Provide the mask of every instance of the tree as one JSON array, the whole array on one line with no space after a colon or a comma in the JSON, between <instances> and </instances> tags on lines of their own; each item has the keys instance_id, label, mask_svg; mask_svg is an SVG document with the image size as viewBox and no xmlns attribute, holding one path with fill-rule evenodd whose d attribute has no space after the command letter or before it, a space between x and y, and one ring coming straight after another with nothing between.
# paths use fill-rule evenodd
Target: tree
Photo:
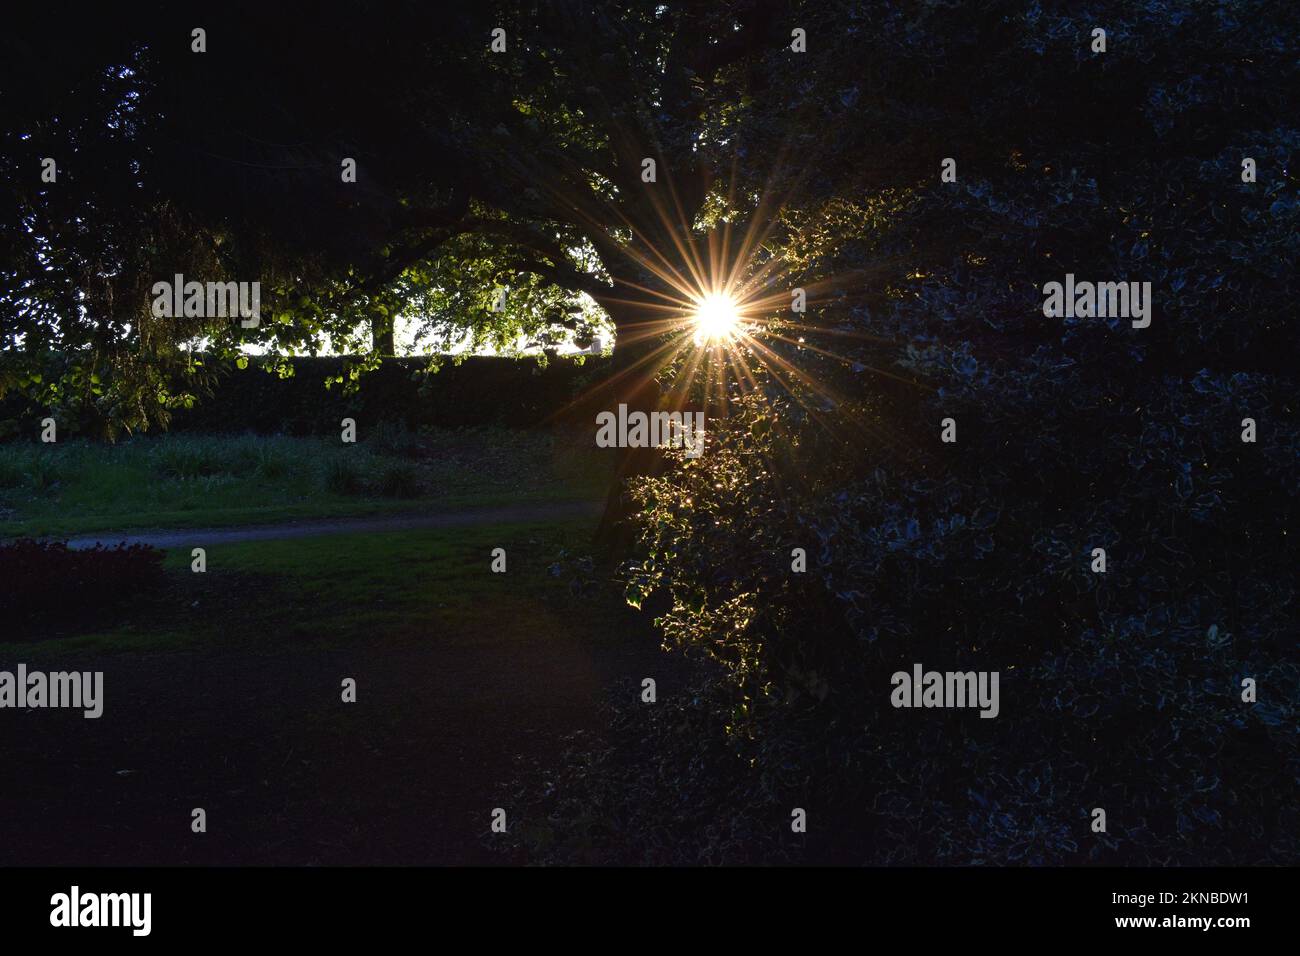
<instances>
[{"instance_id":1,"label":"tree","mask_svg":"<svg viewBox=\"0 0 1300 956\"><path fill-rule=\"evenodd\" d=\"M641 548L628 580L631 601L660 597L667 636L714 655L727 669L725 722L769 781L782 779L794 727L815 728L828 796L858 807L890 795L881 832L940 859L1101 858L1106 846L1080 847L1063 821L1097 779L1144 768L1177 745L1171 718L1200 742L1134 801L1152 822L1125 845L1126 860L1268 858L1262 821L1286 821L1267 781L1295 776L1288 704L1241 713L1218 680L1258 671L1293 701L1296 675L1280 655L1294 606L1294 505L1297 447L1293 262L1298 258L1296 8L1283 2L926 3L587 3L479 3L454 17L434 17L423 3L396 3L374 17L327 6L305 25L296 13L237 3L205 14L208 52L191 52L191 16L157 4L130 16L25 9L5 39L1 96L14 117L0 140L0 164L15 190L3 199L1 390L20 388L133 427L162 418L168 402L191 400L206 371L184 346L201 336L219 356L250 340L278 349L387 338L394 315L417 310L433 330L489 343L588 333L603 313L619 333L610 394L649 406L661 380L718 410L704 458L633 456L625 463L641 516ZM992 749L896 722L870 681L918 655L979 669L1016 669L1025 709L997 723ZM267 323L251 331L213 320L153 322L146 311L148 282L174 272L263 281ZM1151 326L1044 316L1043 287L1066 277L1151 283L1157 301ZM694 349L679 327L692 299L733 275L758 329L727 348ZM914 842L905 808L934 796L972 811ZM1025 785L975 799L953 782L952 766ZM1113 542L1104 581L1082 559L1100 540ZM1240 787L1210 785L1215 755L1229 762ZM1268 422L1251 445L1238 438L1244 416ZM862 751L860 728L887 726L877 749ZM60 159L58 183L40 181L44 156ZM805 547L809 570L793 577L788 552ZM808 292L808 312L790 311L792 288ZM345 159L358 161L355 184L339 176Z\"/></svg>"},{"instance_id":2,"label":"tree","mask_svg":"<svg viewBox=\"0 0 1300 956\"><path fill-rule=\"evenodd\" d=\"M1288 802L1275 785L1296 767L1291 653L1300 424L1295 413L1297 329L1288 321L1300 235L1294 161L1300 141L1294 49L1300 22L1290 5L1254 4L932 5L886 4L834 69L860 120L838 129L836 157L860 157L877 137L896 174L858 192L809 189L782 256L827 258L826 272L862 278L822 304L823 325L737 351L756 381L698 461L675 455L664 474L634 482L642 547L629 575L629 601L659 600L664 636L724 667L711 702L753 777L758 819L769 819L790 791L816 789L828 819L826 854L854 847L854 862L1219 863L1295 859ZM916 665L1002 675L1002 712L995 721L949 711L927 719L892 706L889 676ZM1071 273L1081 280L1150 282L1155 306L1146 327L1128 316L1068 317L1044 314L1045 287ZM1122 799L1131 826L1098 839L1078 823L1100 790ZM1244 702L1242 680L1258 672L1285 688L1263 711ZM1271 434L1243 442L1243 419L1263 408ZM1096 25L1108 28L1108 52L1091 52ZM957 157L957 181L941 179L942 158ZM1243 182L1244 156L1269 173ZM830 5L825 16L846 24L852 8ZM806 550L807 571L792 570L792 548ZM1105 573L1097 571L1095 548L1108 551ZM894 139L908 125L929 133Z\"/></svg>"},{"instance_id":3,"label":"tree","mask_svg":"<svg viewBox=\"0 0 1300 956\"><path fill-rule=\"evenodd\" d=\"M751 2L706 15L689 7L639 2L618 12L583 3L487 5L435 24L423 4L396 4L382 16L356 16L350 7L322 8L315 22L256 4L233 4L203 15L204 52L194 52L194 17L161 3L113 17L48 8L27 14L10 35L6 85L18 107L4 141L5 172L17 187L5 214L13 237L4 268L17 334L33 352L42 329L71 351L94 340L97 355L123 333L122 352L142 348L140 283L165 268L262 277L264 300L274 320L245 336L226 327L179 325L151 351L165 351L203 331L218 350L249 338L278 347L311 345L323 333L347 339L361 317L375 323L376 342L388 342L393 308L414 303L441 306L433 321L499 338L542 334L552 324L575 326L575 296L587 294L612 317L628 349L647 317L662 319L670 289L662 274L686 275L696 239L692 232L719 165L717 112L748 82L746 70L772 36L771 4ZM52 292L33 297L33 281L76 298L107 274L120 286L84 313L61 303L54 323ZM42 155L62 159L62 179L49 185L36 176ZM44 245L79 253L50 271L40 260ZM155 235L161 218L172 218L178 242L160 246ZM502 283L521 291L502 313L491 308ZM342 183L338 168L345 159L356 160L356 183ZM490 52L491 29L506 29L506 53ZM640 178L646 157L660 166L656 183Z\"/></svg>"}]
</instances>

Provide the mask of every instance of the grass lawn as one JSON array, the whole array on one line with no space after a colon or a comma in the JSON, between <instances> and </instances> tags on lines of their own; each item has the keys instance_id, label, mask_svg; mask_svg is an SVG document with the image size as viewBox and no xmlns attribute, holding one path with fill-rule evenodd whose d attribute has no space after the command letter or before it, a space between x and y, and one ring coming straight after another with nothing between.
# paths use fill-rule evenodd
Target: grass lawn
<instances>
[{"instance_id":1,"label":"grass lawn","mask_svg":"<svg viewBox=\"0 0 1300 956\"><path fill-rule=\"evenodd\" d=\"M501 786L520 756L545 760L560 754L566 734L599 728L598 704L606 693L637 694L642 676L660 677L660 694L671 692L672 678L647 622L625 606L610 585L596 582L581 556L593 531L590 520L542 525L488 526L243 543L211 547L206 574L192 574L187 553L169 553L165 588L89 631L45 632L40 640L0 643L0 668L104 671L104 715L95 721L61 710L8 712L0 723L0 749L12 771L0 802L0 864L280 863L285 864L506 862L491 850L490 811L511 805ZM490 552L498 546L507 551L507 573L490 572ZM208 833L190 832L192 808L207 810ZM357 702L341 701L342 679L357 681Z\"/></svg>"},{"instance_id":2,"label":"grass lawn","mask_svg":"<svg viewBox=\"0 0 1300 956\"><path fill-rule=\"evenodd\" d=\"M589 436L558 431L478 428L433 430L419 434L380 430L353 445L320 438L196 435L185 434L139 437L112 446L78 441L51 443L0 444L0 538L156 528L209 527L530 502L603 498L614 464L610 453L593 447Z\"/></svg>"}]
</instances>

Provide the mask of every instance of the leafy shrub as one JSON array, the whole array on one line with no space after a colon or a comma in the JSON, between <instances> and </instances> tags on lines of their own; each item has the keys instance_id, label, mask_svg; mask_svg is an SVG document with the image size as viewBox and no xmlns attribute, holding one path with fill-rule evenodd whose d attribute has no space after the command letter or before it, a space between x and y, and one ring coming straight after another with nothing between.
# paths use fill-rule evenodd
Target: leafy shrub
<instances>
[{"instance_id":1,"label":"leafy shrub","mask_svg":"<svg viewBox=\"0 0 1300 956\"><path fill-rule=\"evenodd\" d=\"M157 587L163 581L162 552L144 545L97 546L91 549L75 550L62 543L22 539L0 545L0 579L5 585L0 591L0 616L19 625L42 628L47 624L78 623L102 623L105 615Z\"/></svg>"},{"instance_id":2,"label":"leafy shrub","mask_svg":"<svg viewBox=\"0 0 1300 956\"><path fill-rule=\"evenodd\" d=\"M751 774L749 804L775 808L787 795L816 793L837 839L859 828L862 863L1296 863L1300 858L1295 791L1300 679L1294 660L1300 440L1296 325L1273 318L1293 311L1294 279L1283 264L1300 260L1300 211L1290 167L1300 149L1300 130L1276 101L1238 110L1224 90L1249 81L1223 53L1237 48L1240 18L1266 16L1273 50L1288 46L1298 20L1279 4L1250 4L1214 15L1193 3L1103 6L1145 40L1142 53L1114 46L1101 68L1077 57L1090 20L1009 4L1006 36L976 56L985 68L958 106L930 91L965 152L998 159L943 187L933 177L855 204L838 195L791 215L782 261L834 273L882 276L801 322L796 334L733 351L753 383L734 387L712 417L704 456L668 455L666 471L633 482L641 550L627 568L628 601L662 608L657 620L669 643L721 665L714 693L702 696ZM889 675L919 662L927 669L1000 672L1002 713L991 721L967 711L893 709ZM1126 319L1045 319L1040 288L1070 272L1082 280L1150 280L1156 296L1152 326L1136 331ZM898 83L936 51L962 57L985 11L947 9L878 33L874 65ZM1076 104L1088 103L1125 128L1125 146L1078 132ZM1243 186L1241 157L1269 155L1272 175ZM1270 57L1268 69L1298 89L1295 64ZM1001 111L1027 89L1035 106L1023 118ZM1254 703L1241 700L1244 677L1273 689ZM1091 808L1108 809L1108 833L1090 832ZM838 82L879 85L846 63ZM940 442L940 421L956 419L957 443ZM1240 440L1244 417L1260 423L1255 444ZM1106 573L1090 569L1094 547L1107 549ZM807 572L791 571L793 548L807 550Z\"/></svg>"},{"instance_id":3,"label":"leafy shrub","mask_svg":"<svg viewBox=\"0 0 1300 956\"><path fill-rule=\"evenodd\" d=\"M772 811L787 795L816 790L838 838L863 830L859 863L1293 862L1297 856L1295 803L1271 781L1292 779L1300 763L1294 736L1300 673L1290 659L1289 638L1297 610L1296 544L1271 528L1295 512L1297 425L1278 417L1269 440L1242 446L1233 408L1278 408L1293 386L1267 377L1235 376L1235 396L1206 373L1119 400L1109 413L1075 374L1031 379L1056 394L1022 398L1005 366L974 412L956 411L958 422L984 422L959 434L960 451L867 455L801 422L797 405L743 397L713 428L703 458L672 457L666 474L636 483L643 555L628 568L629 601L662 600L658 623L670 643L722 665L720 686L706 695L736 752L756 769L740 805ZM916 662L938 669L999 671L1003 713L987 722L968 712L894 710L889 703L889 675ZM877 405L875 422L924 421L915 442L956 405L913 415L901 402ZM1247 675L1274 688L1267 701L1243 703L1241 681ZM1160 427L1134 428L1122 419L1140 400ZM1112 815L1108 834L1091 834L1087 812L1099 805ZM1106 574L1090 571L1092 546L1109 550ZM807 573L790 572L792 548L807 549ZM1124 394L1113 380L1093 386L1102 394ZM1074 435L1069 449L1038 436ZM872 421L865 404L850 417Z\"/></svg>"}]
</instances>

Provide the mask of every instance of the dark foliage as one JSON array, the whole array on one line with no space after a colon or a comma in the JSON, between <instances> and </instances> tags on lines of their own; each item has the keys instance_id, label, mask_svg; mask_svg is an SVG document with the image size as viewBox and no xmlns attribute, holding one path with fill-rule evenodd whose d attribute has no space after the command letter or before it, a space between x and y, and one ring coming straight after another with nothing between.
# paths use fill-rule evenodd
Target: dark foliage
<instances>
[{"instance_id":1,"label":"dark foliage","mask_svg":"<svg viewBox=\"0 0 1300 956\"><path fill-rule=\"evenodd\" d=\"M826 302L806 340L847 360L843 365L786 342L771 347L817 383L788 394L751 354L760 390L733 394L730 418L714 421L706 454L638 484L644 556L630 568L629 599L672 596L660 623L670 642L720 662L730 691L713 698L736 752L751 767L751 806L765 810L818 803L828 833L851 842L860 861L926 863L1295 863L1300 857L1297 811L1297 501L1300 461L1294 269L1300 250L1295 99L1297 12L1284 4L1096 4L1085 13L1031 4L930 8L901 23L906 4L892 4L861 70L844 63L843 87L903 89L906 76L926 85L932 130L961 129L935 153L928 182L879 201L890 208L853 236L826 246L842 270L904 262L883 281ZM984 721L973 711L893 709L890 675L920 662L926 669L999 671L1002 714ZM1151 281L1155 299L1152 326L1134 330L1126 319L1044 318L1042 286L1071 272L1087 280ZM1087 38L1094 24L1110 27L1110 52L1091 56ZM958 183L938 182L938 156L959 155ZM941 62L950 95L933 92L928 65ZM791 573L792 548L807 549L808 573ZM1241 159L1258 160L1259 181L1242 183ZM940 421L956 419L957 443L940 442ZM1091 831L1095 807L1107 810L1108 832ZM1243 418L1258 423L1257 442L1242 441ZM1090 568L1096 547L1107 549L1106 573ZM1258 701L1242 700L1245 677L1257 681ZM846 139L875 127L837 129Z\"/></svg>"},{"instance_id":2,"label":"dark foliage","mask_svg":"<svg viewBox=\"0 0 1300 956\"><path fill-rule=\"evenodd\" d=\"M389 428L490 425L528 427L571 415L570 404L591 382L603 374L609 359L591 356L580 362L560 358L543 365L532 359L472 357L429 374L427 359L388 358L366 377L363 390L349 376L348 359L333 357L295 357L276 364L253 357L243 369L232 362L209 361L215 371L210 393L174 412L168 430L175 432L337 435L341 418L352 417L359 423L380 423ZM0 400L0 438L37 436L48 409L14 391ZM94 434L94 419L60 418L60 435Z\"/></svg>"}]
</instances>

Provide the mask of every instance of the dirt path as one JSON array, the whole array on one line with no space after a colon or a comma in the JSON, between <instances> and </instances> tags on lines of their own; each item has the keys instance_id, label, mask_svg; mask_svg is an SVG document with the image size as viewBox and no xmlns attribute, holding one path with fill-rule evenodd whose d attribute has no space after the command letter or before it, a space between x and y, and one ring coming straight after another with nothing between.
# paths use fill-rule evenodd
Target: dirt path
<instances>
[{"instance_id":1,"label":"dirt path","mask_svg":"<svg viewBox=\"0 0 1300 956\"><path fill-rule=\"evenodd\" d=\"M71 538L67 544L74 549L88 549L100 544L144 544L164 549L307 537L338 534L414 530L484 524L505 524L568 518L595 517L601 512L603 506L600 502L578 501L516 505L505 507L367 517L327 519L241 527L105 532Z\"/></svg>"}]
</instances>

